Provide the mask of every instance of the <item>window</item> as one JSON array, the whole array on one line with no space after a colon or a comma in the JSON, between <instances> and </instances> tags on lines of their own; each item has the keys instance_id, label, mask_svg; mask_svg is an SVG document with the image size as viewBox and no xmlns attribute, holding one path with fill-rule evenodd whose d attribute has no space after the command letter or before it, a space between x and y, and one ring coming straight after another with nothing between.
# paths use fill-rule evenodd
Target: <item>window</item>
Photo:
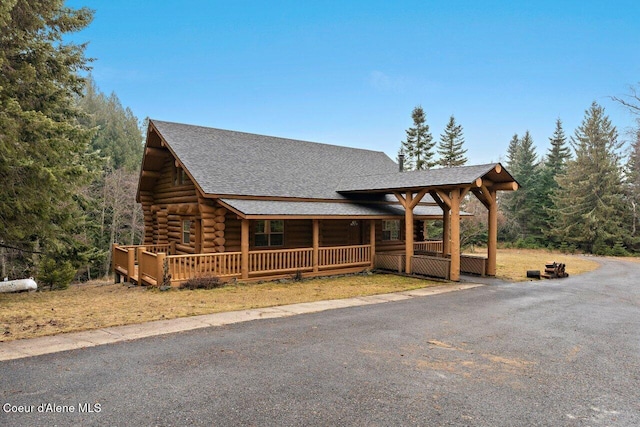
<instances>
[{"instance_id":1,"label":"window","mask_svg":"<svg viewBox=\"0 0 640 427\"><path fill-rule=\"evenodd\" d=\"M174 185L176 186L185 184L188 182L188 178L185 171L181 167L177 166L176 166L175 170L174 179Z\"/></svg>"},{"instance_id":2,"label":"window","mask_svg":"<svg viewBox=\"0 0 640 427\"><path fill-rule=\"evenodd\" d=\"M256 221L255 238L255 246L258 247L281 246L284 244L284 220L260 220Z\"/></svg>"},{"instance_id":3,"label":"window","mask_svg":"<svg viewBox=\"0 0 640 427\"><path fill-rule=\"evenodd\" d=\"M393 240L400 240L400 220L383 220L382 225L382 240L390 241Z\"/></svg>"},{"instance_id":4,"label":"window","mask_svg":"<svg viewBox=\"0 0 640 427\"><path fill-rule=\"evenodd\" d=\"M182 243L185 244L189 244L191 240L190 238L191 236L191 221L189 220L183 220L182 225Z\"/></svg>"}]
</instances>

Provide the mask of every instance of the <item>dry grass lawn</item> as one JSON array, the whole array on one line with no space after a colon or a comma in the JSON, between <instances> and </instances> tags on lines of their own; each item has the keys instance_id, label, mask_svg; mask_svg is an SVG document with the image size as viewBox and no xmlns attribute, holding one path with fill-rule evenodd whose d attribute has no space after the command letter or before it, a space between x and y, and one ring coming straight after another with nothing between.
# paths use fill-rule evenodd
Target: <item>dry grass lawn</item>
<instances>
[{"instance_id":1,"label":"dry grass lawn","mask_svg":"<svg viewBox=\"0 0 640 427\"><path fill-rule=\"evenodd\" d=\"M64 291L0 294L0 342L67 332L85 330L157 320L221 312L323 300L345 298L415 289L443 284L439 282L384 274L377 274L368 276L360 275L332 278L323 278L285 283L272 282L246 285L238 284L210 290L173 290L162 292L154 288L136 287L108 282L97 282L72 286Z\"/></svg>"},{"instance_id":2,"label":"dry grass lawn","mask_svg":"<svg viewBox=\"0 0 640 427\"><path fill-rule=\"evenodd\" d=\"M211 290L171 290L163 293L157 289L99 282L72 286L64 291L6 294L0 294L0 342L68 332L196 315L331 299L335 299L402 291L437 285L442 283L427 280L382 274L367 276L360 275L335 278L326 278L284 283L273 282L244 285L239 284ZM597 269L598 263L584 258L541 251L511 249L498 251L497 277L510 281L526 280L526 271L534 269L543 270L545 262L553 260L566 263L568 272L573 275Z\"/></svg>"},{"instance_id":3,"label":"dry grass lawn","mask_svg":"<svg viewBox=\"0 0 640 427\"><path fill-rule=\"evenodd\" d=\"M526 278L526 274L527 270L539 270L544 273L545 262L555 261L566 264L566 272L570 275L577 275L597 269L599 265L597 262L581 256L577 256L542 250L522 249L499 249L497 253L497 269L496 276L501 279L513 282L531 280Z\"/></svg>"}]
</instances>

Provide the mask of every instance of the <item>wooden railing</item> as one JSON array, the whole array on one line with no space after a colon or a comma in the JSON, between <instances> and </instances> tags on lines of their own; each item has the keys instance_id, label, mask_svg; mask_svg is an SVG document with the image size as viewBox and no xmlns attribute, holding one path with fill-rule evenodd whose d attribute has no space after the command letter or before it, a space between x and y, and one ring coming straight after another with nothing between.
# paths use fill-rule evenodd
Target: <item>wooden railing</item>
<instances>
[{"instance_id":1,"label":"wooden railing","mask_svg":"<svg viewBox=\"0 0 640 427\"><path fill-rule=\"evenodd\" d=\"M241 273L241 252L225 252L220 253L189 255L181 255L169 256L166 258L169 272L172 282L182 282L192 278L208 276L217 276L222 278L239 277Z\"/></svg>"},{"instance_id":2,"label":"wooden railing","mask_svg":"<svg viewBox=\"0 0 640 427\"><path fill-rule=\"evenodd\" d=\"M133 275L133 271L128 271L135 265L135 261L131 266L130 263L129 256L129 252L128 248L114 245L112 258L113 268L116 273L126 276Z\"/></svg>"},{"instance_id":3,"label":"wooden railing","mask_svg":"<svg viewBox=\"0 0 640 427\"><path fill-rule=\"evenodd\" d=\"M363 266L367 264L371 264L371 245L359 245L355 246L325 247L319 248L319 269L335 268L355 266Z\"/></svg>"},{"instance_id":4,"label":"wooden railing","mask_svg":"<svg viewBox=\"0 0 640 427\"><path fill-rule=\"evenodd\" d=\"M242 278L242 252L230 252L207 254L181 255L168 255L162 251L170 249L169 245L137 246L114 246L114 272L127 276L128 280L141 284L158 285L162 283L164 278L164 263L166 262L173 286L192 278L211 276L217 276L223 278ZM318 248L318 265L314 266L314 248L250 251L248 262L248 273L250 277L258 277L262 275L273 275L297 272L306 272L354 267L363 267L371 264L371 245L358 245L356 246L322 247Z\"/></svg>"},{"instance_id":5,"label":"wooden railing","mask_svg":"<svg viewBox=\"0 0 640 427\"><path fill-rule=\"evenodd\" d=\"M414 252L426 252L443 253L443 240L429 240L431 241L414 242Z\"/></svg>"},{"instance_id":6,"label":"wooden railing","mask_svg":"<svg viewBox=\"0 0 640 427\"><path fill-rule=\"evenodd\" d=\"M405 268L405 264L406 256L404 253L377 253L375 257L375 268L379 269L395 271L399 273L403 272Z\"/></svg>"},{"instance_id":7,"label":"wooden railing","mask_svg":"<svg viewBox=\"0 0 640 427\"><path fill-rule=\"evenodd\" d=\"M444 257L420 255L416 255L411 258L412 270L413 273L427 276L440 278L448 280L450 276L450 269L451 259Z\"/></svg>"},{"instance_id":8,"label":"wooden railing","mask_svg":"<svg viewBox=\"0 0 640 427\"><path fill-rule=\"evenodd\" d=\"M483 256L478 256L462 254L460 257L460 273L468 273L483 276L485 276L486 272L486 268L487 258Z\"/></svg>"},{"instance_id":9,"label":"wooden railing","mask_svg":"<svg viewBox=\"0 0 640 427\"><path fill-rule=\"evenodd\" d=\"M253 251L249 253L249 274L268 274L284 272L301 271L313 270L313 248L303 248L301 249L268 250L260 251Z\"/></svg>"},{"instance_id":10,"label":"wooden railing","mask_svg":"<svg viewBox=\"0 0 640 427\"><path fill-rule=\"evenodd\" d=\"M155 253L144 250L140 250L138 253L138 282L141 284L146 284L154 286L159 286L163 280L163 266L166 255L163 253Z\"/></svg>"}]
</instances>

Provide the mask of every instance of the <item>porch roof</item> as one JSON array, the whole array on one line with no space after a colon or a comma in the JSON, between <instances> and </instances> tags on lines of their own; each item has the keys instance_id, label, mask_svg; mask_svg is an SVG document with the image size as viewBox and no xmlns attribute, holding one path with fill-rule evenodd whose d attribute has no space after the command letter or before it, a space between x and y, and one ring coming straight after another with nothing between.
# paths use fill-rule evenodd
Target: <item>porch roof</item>
<instances>
[{"instance_id":1,"label":"porch roof","mask_svg":"<svg viewBox=\"0 0 640 427\"><path fill-rule=\"evenodd\" d=\"M487 179L493 183L506 183L515 182L514 178L499 163L490 164L412 171L356 176L341 180L336 191L340 193L388 193L396 191L416 191L420 189L441 189L472 185L479 179Z\"/></svg>"},{"instance_id":2,"label":"porch roof","mask_svg":"<svg viewBox=\"0 0 640 427\"><path fill-rule=\"evenodd\" d=\"M241 216L248 217L306 217L310 218L327 217L343 218L364 217L372 219L393 217L402 218L404 214L404 208L397 204L369 203L361 203L353 202L349 203L331 202L280 201L266 200L232 199L224 198L218 200ZM419 217L442 218L442 209L436 205L424 205L420 204L414 208L414 216Z\"/></svg>"}]
</instances>

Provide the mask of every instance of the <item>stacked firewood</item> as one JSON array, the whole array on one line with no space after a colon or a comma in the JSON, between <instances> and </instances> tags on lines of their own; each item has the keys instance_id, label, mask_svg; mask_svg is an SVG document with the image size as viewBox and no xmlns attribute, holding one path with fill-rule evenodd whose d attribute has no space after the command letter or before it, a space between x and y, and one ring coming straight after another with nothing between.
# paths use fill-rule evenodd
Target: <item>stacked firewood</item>
<instances>
[{"instance_id":1,"label":"stacked firewood","mask_svg":"<svg viewBox=\"0 0 640 427\"><path fill-rule=\"evenodd\" d=\"M545 273L541 276L549 279L554 278L561 278L568 277L568 273L566 273L565 269L566 265L563 263L558 263L553 261L545 263Z\"/></svg>"}]
</instances>

